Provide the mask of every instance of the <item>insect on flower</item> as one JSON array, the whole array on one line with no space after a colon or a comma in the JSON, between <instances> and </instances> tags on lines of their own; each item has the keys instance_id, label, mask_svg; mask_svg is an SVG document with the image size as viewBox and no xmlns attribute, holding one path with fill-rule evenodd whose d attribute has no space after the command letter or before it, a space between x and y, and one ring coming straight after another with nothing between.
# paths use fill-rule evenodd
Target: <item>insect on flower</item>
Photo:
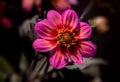
<instances>
[{"instance_id":1,"label":"insect on flower","mask_svg":"<svg viewBox=\"0 0 120 82\"><path fill-rule=\"evenodd\" d=\"M60 14L54 10L50 10L47 14L47 19L41 21L37 23L36 23L35 27L35 31L39 38L34 41L33 43L33 47L36 51L41 52L46 52L50 51L49 61L52 67L57 68L55 69L60 69L64 67L68 64L69 60L77 64L82 64L82 58L85 57L90 57L94 56L96 49L94 45L93 45L91 41L85 40L88 38L89 38L92 32L92 31L89 25L83 22L79 22L78 17L75 11L69 9Z\"/></svg>"}]
</instances>

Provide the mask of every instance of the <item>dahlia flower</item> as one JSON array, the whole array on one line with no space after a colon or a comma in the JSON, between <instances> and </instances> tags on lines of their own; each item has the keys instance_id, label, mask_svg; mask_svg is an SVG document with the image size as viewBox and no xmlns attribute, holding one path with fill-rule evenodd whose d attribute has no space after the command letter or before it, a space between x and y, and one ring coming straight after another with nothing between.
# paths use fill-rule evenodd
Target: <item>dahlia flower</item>
<instances>
[{"instance_id":1,"label":"dahlia flower","mask_svg":"<svg viewBox=\"0 0 120 82\"><path fill-rule=\"evenodd\" d=\"M95 47L92 42L87 39L90 37L92 31L89 25L83 22L79 22L78 17L75 11L69 9L60 14L54 10L50 10L47 14L47 19L41 21L37 23L36 23L35 27L35 31L39 38L34 41L33 44L33 48L38 52L50 52L49 56L49 60L50 64L53 68L60 69L66 66L69 62L69 61L73 62L77 64L82 64L83 62L83 57L90 57L94 56L96 50Z\"/></svg>"}]
</instances>

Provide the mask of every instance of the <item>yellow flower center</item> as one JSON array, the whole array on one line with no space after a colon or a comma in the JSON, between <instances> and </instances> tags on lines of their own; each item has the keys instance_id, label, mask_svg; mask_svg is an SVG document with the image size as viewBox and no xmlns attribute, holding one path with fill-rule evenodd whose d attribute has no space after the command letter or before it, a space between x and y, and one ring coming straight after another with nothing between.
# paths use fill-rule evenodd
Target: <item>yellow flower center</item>
<instances>
[{"instance_id":1,"label":"yellow flower center","mask_svg":"<svg viewBox=\"0 0 120 82\"><path fill-rule=\"evenodd\" d=\"M68 48L76 44L77 38L76 34L71 30L70 31L67 27L66 29L60 29L57 36L57 41L59 45L63 46Z\"/></svg>"}]
</instances>

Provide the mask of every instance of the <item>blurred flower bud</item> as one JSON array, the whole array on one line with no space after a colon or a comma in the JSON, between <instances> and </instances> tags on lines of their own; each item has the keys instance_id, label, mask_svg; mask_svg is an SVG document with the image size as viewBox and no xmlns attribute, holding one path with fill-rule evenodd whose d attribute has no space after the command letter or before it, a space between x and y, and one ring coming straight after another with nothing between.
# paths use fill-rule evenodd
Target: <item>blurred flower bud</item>
<instances>
[{"instance_id":1,"label":"blurred flower bud","mask_svg":"<svg viewBox=\"0 0 120 82\"><path fill-rule=\"evenodd\" d=\"M22 9L27 12L31 12L31 11L34 5L35 6L36 6L38 12L41 12L41 6L42 0L22 0Z\"/></svg>"},{"instance_id":2,"label":"blurred flower bud","mask_svg":"<svg viewBox=\"0 0 120 82\"><path fill-rule=\"evenodd\" d=\"M109 21L106 17L102 16L98 16L96 17L95 17L89 21L90 24L92 28L96 29L97 32L102 34L107 32L109 29Z\"/></svg>"},{"instance_id":3,"label":"blurred flower bud","mask_svg":"<svg viewBox=\"0 0 120 82\"><path fill-rule=\"evenodd\" d=\"M68 0L52 0L51 4L52 2L52 4L59 13L60 11L60 13L69 8L71 8L71 5L66 1Z\"/></svg>"},{"instance_id":4,"label":"blurred flower bud","mask_svg":"<svg viewBox=\"0 0 120 82\"><path fill-rule=\"evenodd\" d=\"M10 19L5 17L4 16L1 20L1 23L4 28L9 29L12 27L12 23Z\"/></svg>"},{"instance_id":5,"label":"blurred flower bud","mask_svg":"<svg viewBox=\"0 0 120 82\"><path fill-rule=\"evenodd\" d=\"M42 1L43 0L34 0L34 4L38 7L41 5Z\"/></svg>"},{"instance_id":6,"label":"blurred flower bud","mask_svg":"<svg viewBox=\"0 0 120 82\"><path fill-rule=\"evenodd\" d=\"M73 5L77 5L78 4L78 0L67 0L69 4Z\"/></svg>"},{"instance_id":7,"label":"blurred flower bud","mask_svg":"<svg viewBox=\"0 0 120 82\"><path fill-rule=\"evenodd\" d=\"M42 0L34 0L34 5L37 7L37 11L40 13L42 11L41 6Z\"/></svg>"},{"instance_id":8,"label":"blurred flower bud","mask_svg":"<svg viewBox=\"0 0 120 82\"><path fill-rule=\"evenodd\" d=\"M29 12L31 11L34 3L34 0L22 0L22 7L24 11Z\"/></svg>"}]
</instances>

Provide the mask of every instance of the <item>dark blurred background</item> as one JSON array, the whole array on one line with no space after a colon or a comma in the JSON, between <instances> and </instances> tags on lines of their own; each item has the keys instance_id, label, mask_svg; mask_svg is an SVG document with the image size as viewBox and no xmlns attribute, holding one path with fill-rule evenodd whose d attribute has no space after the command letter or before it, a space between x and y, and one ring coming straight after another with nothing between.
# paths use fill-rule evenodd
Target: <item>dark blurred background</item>
<instances>
[{"instance_id":1,"label":"dark blurred background","mask_svg":"<svg viewBox=\"0 0 120 82\"><path fill-rule=\"evenodd\" d=\"M89 21L98 16L104 16L109 22L109 29L107 32L103 33L98 33L94 27L93 30L93 41L97 46L97 53L95 57L95 58L99 58L103 59L109 63L110 64L105 67L101 68L102 70L102 76L103 82L118 82L120 81L119 77L120 71L120 66L119 61L120 55L119 51L120 41L120 28L119 24L120 16L120 0L80 0L78 5L76 6L72 6L73 9L77 12L79 16L81 16L91 1L95 2L94 3L88 13L82 19L82 21L90 23L89 22ZM44 17L43 11L53 9L53 8L51 5L49 0L43 0L42 4L41 5L41 10L44 10L42 11L38 11L36 8L36 6L33 6L32 10L28 12L24 11L21 6L22 2L21 0L0 0L0 57L2 57L9 62L9 63L15 71L15 72L19 72L20 70L18 65L21 57L21 54L23 51L28 61L28 64L29 66L32 60L35 56L35 53L32 47L32 40L31 42L29 35L28 37L26 36L21 37L19 34L19 26L27 19L31 19L33 16L38 15L40 16L38 17L44 18L43 15Z\"/></svg>"}]
</instances>

